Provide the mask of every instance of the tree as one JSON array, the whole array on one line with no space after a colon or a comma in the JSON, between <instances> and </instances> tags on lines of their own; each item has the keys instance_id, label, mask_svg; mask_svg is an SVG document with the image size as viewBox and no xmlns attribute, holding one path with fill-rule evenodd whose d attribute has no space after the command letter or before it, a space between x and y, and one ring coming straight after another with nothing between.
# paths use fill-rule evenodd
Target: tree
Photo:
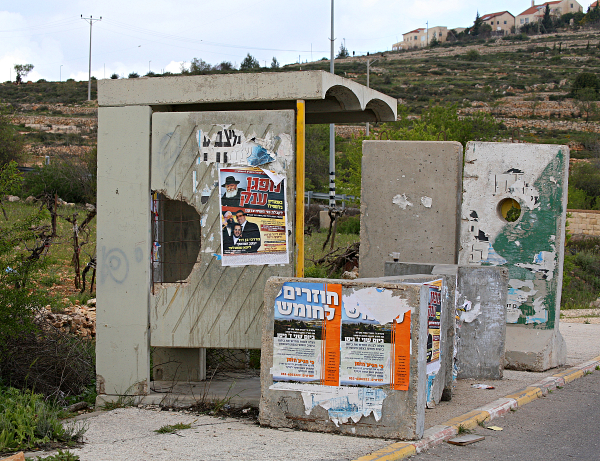
<instances>
[{"instance_id":1,"label":"tree","mask_svg":"<svg viewBox=\"0 0 600 461\"><path fill-rule=\"evenodd\" d=\"M434 34L432 39L430 41L429 46L433 48L439 46L440 44L440 43L435 34Z\"/></svg>"},{"instance_id":2,"label":"tree","mask_svg":"<svg viewBox=\"0 0 600 461\"><path fill-rule=\"evenodd\" d=\"M550 8L548 4L546 4L546 8L545 9L543 18L541 22L544 29L544 33L549 33L555 30L553 18L550 13Z\"/></svg>"},{"instance_id":3,"label":"tree","mask_svg":"<svg viewBox=\"0 0 600 461\"><path fill-rule=\"evenodd\" d=\"M22 158L24 149L24 141L22 136L16 131L11 123L11 119L8 112L0 110L0 167L12 161L18 161Z\"/></svg>"},{"instance_id":4,"label":"tree","mask_svg":"<svg viewBox=\"0 0 600 461\"><path fill-rule=\"evenodd\" d=\"M195 58L193 58L190 64L190 68L189 70L191 74L202 74L208 72L212 70L212 66L208 63L201 59Z\"/></svg>"},{"instance_id":5,"label":"tree","mask_svg":"<svg viewBox=\"0 0 600 461\"><path fill-rule=\"evenodd\" d=\"M215 67L216 70L227 71L235 70L234 69L234 67L232 63L227 61L222 61L221 63L216 66Z\"/></svg>"},{"instance_id":6,"label":"tree","mask_svg":"<svg viewBox=\"0 0 600 461\"><path fill-rule=\"evenodd\" d=\"M477 12L476 18L473 25L470 29L470 35L474 36L478 36L480 33L483 22L480 17L479 13Z\"/></svg>"},{"instance_id":7,"label":"tree","mask_svg":"<svg viewBox=\"0 0 600 461\"><path fill-rule=\"evenodd\" d=\"M273 69L278 69L280 67L280 63L278 61L276 57L273 57L270 68L271 67Z\"/></svg>"},{"instance_id":8,"label":"tree","mask_svg":"<svg viewBox=\"0 0 600 461\"><path fill-rule=\"evenodd\" d=\"M16 64L15 63L14 68L16 75L16 83L19 84L22 82L22 78L26 76L34 67L34 65L30 64Z\"/></svg>"},{"instance_id":9,"label":"tree","mask_svg":"<svg viewBox=\"0 0 600 461\"><path fill-rule=\"evenodd\" d=\"M499 125L490 114L480 112L462 117L458 115L458 105L446 106L448 107L438 106L430 107L423 112L420 120L412 120L407 117L408 111L404 105L399 107L399 122L386 124L381 128L386 131L390 140L414 140L435 141L441 139L441 136L449 141L459 141L464 147L468 141L490 141L498 134ZM345 163L340 165L337 176L340 180L340 191L359 197L361 193L361 178L362 142L366 137L359 137L352 142L346 152Z\"/></svg>"},{"instance_id":10,"label":"tree","mask_svg":"<svg viewBox=\"0 0 600 461\"><path fill-rule=\"evenodd\" d=\"M117 73L113 73L110 77L112 79L119 79L119 75Z\"/></svg>"},{"instance_id":11,"label":"tree","mask_svg":"<svg viewBox=\"0 0 600 461\"><path fill-rule=\"evenodd\" d=\"M135 72L131 72L133 73L129 73L128 78L139 78L139 74Z\"/></svg>"},{"instance_id":12,"label":"tree","mask_svg":"<svg viewBox=\"0 0 600 461\"><path fill-rule=\"evenodd\" d=\"M588 122L590 117L595 116L598 112L596 101L598 96L597 91L593 88L589 87L578 90L576 94L576 104L580 110L581 114L585 114L585 119L586 123Z\"/></svg>"},{"instance_id":13,"label":"tree","mask_svg":"<svg viewBox=\"0 0 600 461\"><path fill-rule=\"evenodd\" d=\"M340 46L340 49L336 57L336 59L340 59L347 58L349 55L349 53L347 49L344 45L343 42Z\"/></svg>"},{"instance_id":14,"label":"tree","mask_svg":"<svg viewBox=\"0 0 600 461\"><path fill-rule=\"evenodd\" d=\"M305 167L306 171L306 190L318 192L325 192L328 190L329 178L329 125L306 125L305 141L306 157Z\"/></svg>"},{"instance_id":15,"label":"tree","mask_svg":"<svg viewBox=\"0 0 600 461\"><path fill-rule=\"evenodd\" d=\"M577 97L579 91L588 88L592 88L597 94L600 89L600 80L595 73L587 72L580 72L576 77L572 84L571 89L571 97Z\"/></svg>"},{"instance_id":16,"label":"tree","mask_svg":"<svg viewBox=\"0 0 600 461\"><path fill-rule=\"evenodd\" d=\"M259 69L260 67L258 60L249 53L248 53L240 65L240 70L250 70Z\"/></svg>"}]
</instances>

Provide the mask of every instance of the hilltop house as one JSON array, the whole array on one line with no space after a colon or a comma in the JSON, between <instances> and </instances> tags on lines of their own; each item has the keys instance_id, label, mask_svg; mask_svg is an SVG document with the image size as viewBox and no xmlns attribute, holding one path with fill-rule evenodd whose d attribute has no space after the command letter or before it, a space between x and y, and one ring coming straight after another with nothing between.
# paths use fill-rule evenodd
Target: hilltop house
<instances>
[{"instance_id":1,"label":"hilltop house","mask_svg":"<svg viewBox=\"0 0 600 461\"><path fill-rule=\"evenodd\" d=\"M582 6L575 0L564 0L550 1L539 5L535 5L533 0L532 1L532 6L520 14L516 16L516 26L517 28L526 24L541 21L545 13L546 5L548 5L550 9L550 13L555 16L558 16L569 13L575 13L583 10Z\"/></svg>"},{"instance_id":2,"label":"hilltop house","mask_svg":"<svg viewBox=\"0 0 600 461\"><path fill-rule=\"evenodd\" d=\"M507 35L511 33L511 29L515 26L515 18L509 11L503 11L484 15L480 18L484 24L489 24L492 28L493 32L499 35Z\"/></svg>"},{"instance_id":3,"label":"hilltop house","mask_svg":"<svg viewBox=\"0 0 600 461\"><path fill-rule=\"evenodd\" d=\"M448 31L447 27L441 26L436 26L428 29L424 28L419 28L403 34L403 41L392 45L392 50L395 51L424 47L428 46L431 41L435 37L439 42L443 42L447 41Z\"/></svg>"}]
</instances>

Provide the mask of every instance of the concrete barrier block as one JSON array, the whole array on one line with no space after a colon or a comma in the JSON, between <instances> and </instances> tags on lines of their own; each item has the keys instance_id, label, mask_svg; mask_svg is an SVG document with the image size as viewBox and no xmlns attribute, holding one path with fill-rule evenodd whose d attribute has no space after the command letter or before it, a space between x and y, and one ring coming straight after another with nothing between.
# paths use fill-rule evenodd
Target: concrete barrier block
<instances>
[{"instance_id":1,"label":"concrete barrier block","mask_svg":"<svg viewBox=\"0 0 600 461\"><path fill-rule=\"evenodd\" d=\"M558 332L564 249L569 151L568 146L471 142L467 145L465 160L459 264L503 266L509 269L507 304L507 324L506 360L508 367L544 371L539 366L557 367L565 363L564 341ZM553 331L546 340L536 343L541 349L535 351L522 349L522 342L514 343L514 339L527 334L523 330L532 330L532 336L540 335L542 330ZM519 209L517 213L511 212L511 220L507 214L511 207ZM529 369L526 357L532 358ZM511 329L516 329L512 335L507 332Z\"/></svg>"},{"instance_id":2,"label":"concrete barrier block","mask_svg":"<svg viewBox=\"0 0 600 461\"><path fill-rule=\"evenodd\" d=\"M404 261L453 264L457 263L462 173L462 145L457 142L385 141L363 141L362 173L360 277L383 277L383 262L394 252L400 252Z\"/></svg>"},{"instance_id":3,"label":"concrete barrier block","mask_svg":"<svg viewBox=\"0 0 600 461\"><path fill-rule=\"evenodd\" d=\"M319 216L320 228L323 229L328 229L330 225L331 220L329 216L329 214L327 210L322 210L319 212Z\"/></svg>"},{"instance_id":4,"label":"concrete barrier block","mask_svg":"<svg viewBox=\"0 0 600 461\"><path fill-rule=\"evenodd\" d=\"M427 406L432 407L442 400L450 400L452 395L452 383L454 379L455 335L455 308L454 303L456 287L457 265L441 265L397 262L385 262L385 276L378 280L389 282L401 282L442 280L441 303L439 334L440 346L439 368L435 365L428 365L427 388ZM427 319L432 324L427 327L436 330L436 318ZM436 335L433 330L430 335ZM417 277L421 277L420 281Z\"/></svg>"},{"instance_id":5,"label":"concrete barrier block","mask_svg":"<svg viewBox=\"0 0 600 461\"><path fill-rule=\"evenodd\" d=\"M505 355L506 321L506 303L508 287L508 269L493 266L471 267L459 266L457 281L457 334L458 338L457 351L457 377L461 379L467 378L482 379L502 379L503 375Z\"/></svg>"},{"instance_id":6,"label":"concrete barrier block","mask_svg":"<svg viewBox=\"0 0 600 461\"><path fill-rule=\"evenodd\" d=\"M355 435L413 440L421 438L424 430L424 416L426 392L427 319L429 287L422 283L396 283L272 277L268 281L265 289L261 365L261 395L259 421L262 425Z\"/></svg>"}]
</instances>

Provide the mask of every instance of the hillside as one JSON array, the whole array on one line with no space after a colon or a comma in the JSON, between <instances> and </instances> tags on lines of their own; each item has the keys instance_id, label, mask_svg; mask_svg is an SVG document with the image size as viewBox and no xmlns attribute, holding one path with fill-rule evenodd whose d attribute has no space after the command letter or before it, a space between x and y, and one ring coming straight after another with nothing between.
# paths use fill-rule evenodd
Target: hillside
<instances>
[{"instance_id":1,"label":"hillside","mask_svg":"<svg viewBox=\"0 0 600 461\"><path fill-rule=\"evenodd\" d=\"M534 36L524 41L522 36L514 36L515 40L494 40L455 44L411 51L387 52L335 60L335 73L366 85L366 61L371 59L370 87L398 99L405 116L417 116L431 104L447 105L456 103L462 115L484 110L503 123L497 139L527 142L570 144L574 159L594 156L600 130L598 113L584 114L576 101L568 97L571 84L577 74L584 71L600 74L600 36L595 30ZM41 163L45 155L79 154L92 148L96 141L97 106L87 101L87 82L53 82L39 81L18 86L11 83L0 84L0 104L10 104L15 114L14 122L27 137L28 151L33 155L28 163ZM328 60L284 66L276 71L329 70ZM338 133L343 136L360 133L362 128L340 127ZM93 84L92 98L97 92ZM590 114L588 123L583 118Z\"/></svg>"}]
</instances>

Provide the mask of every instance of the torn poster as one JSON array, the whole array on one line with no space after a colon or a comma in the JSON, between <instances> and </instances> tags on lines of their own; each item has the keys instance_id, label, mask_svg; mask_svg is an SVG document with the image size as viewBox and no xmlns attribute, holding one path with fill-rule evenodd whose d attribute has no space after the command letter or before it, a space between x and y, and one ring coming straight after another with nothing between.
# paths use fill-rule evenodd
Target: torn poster
<instances>
[{"instance_id":1,"label":"torn poster","mask_svg":"<svg viewBox=\"0 0 600 461\"><path fill-rule=\"evenodd\" d=\"M284 178L276 185L266 172L260 168L246 167L219 168L220 202L222 229L221 254L222 253L222 266L278 264L288 264L289 260L286 221L286 182Z\"/></svg>"},{"instance_id":2,"label":"torn poster","mask_svg":"<svg viewBox=\"0 0 600 461\"><path fill-rule=\"evenodd\" d=\"M383 402L387 395L384 390L377 388L362 388L339 386L328 386L309 384L292 384L276 382L269 389L301 392L306 415L310 414L313 408L320 406L328 411L329 418L338 427L340 423L345 424L352 420L355 424L364 416L368 416L372 414L376 421L381 420Z\"/></svg>"},{"instance_id":3,"label":"torn poster","mask_svg":"<svg viewBox=\"0 0 600 461\"><path fill-rule=\"evenodd\" d=\"M231 125L222 125L221 129L207 133L200 130L196 134L199 152L198 163L205 162L227 163L231 164L255 166L263 165L275 161L278 155L277 152L282 140L280 136L276 136L271 132L267 132L264 139L253 136L247 138L243 131L231 128Z\"/></svg>"},{"instance_id":4,"label":"torn poster","mask_svg":"<svg viewBox=\"0 0 600 461\"><path fill-rule=\"evenodd\" d=\"M427 374L437 373L440 368L440 345L441 323L441 298L442 280L440 279L428 285L429 290L428 311L428 326L427 349Z\"/></svg>"},{"instance_id":5,"label":"torn poster","mask_svg":"<svg viewBox=\"0 0 600 461\"><path fill-rule=\"evenodd\" d=\"M398 296L391 296L391 290L368 288L352 290L342 296L342 285L299 282L286 282L275 300L274 316L273 365L271 369L273 380L336 386L341 385L364 387L388 386L396 390L408 390L410 365L410 333L411 313ZM361 299L372 301L372 297L360 294L371 289L377 290L379 304L377 309L371 303L363 305ZM389 316L395 306L395 315Z\"/></svg>"}]
</instances>

